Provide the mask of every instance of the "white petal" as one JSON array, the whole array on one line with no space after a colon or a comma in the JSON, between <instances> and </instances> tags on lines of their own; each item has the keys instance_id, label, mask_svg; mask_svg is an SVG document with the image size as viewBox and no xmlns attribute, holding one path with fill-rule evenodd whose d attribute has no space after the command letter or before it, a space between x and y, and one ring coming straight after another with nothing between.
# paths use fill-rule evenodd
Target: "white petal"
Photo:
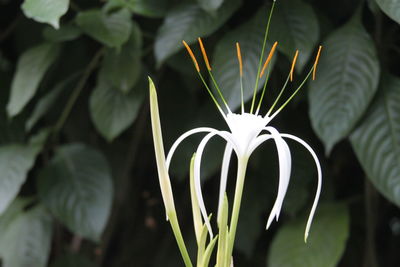
<instances>
[{"instance_id":1,"label":"white petal","mask_svg":"<svg viewBox=\"0 0 400 267\"><path fill-rule=\"evenodd\" d=\"M210 223L203 199L201 187L200 174L201 160L204 149L209 140L215 135L219 135L220 136L228 142L231 146L233 145L231 140L229 136L231 134L230 133L223 131L213 131L206 135L202 140L199 145L197 149L196 154L194 165L194 171L195 189L200 209L201 212L206 225L208 229L210 235L210 239L212 239L213 235Z\"/></svg>"},{"instance_id":2,"label":"white petal","mask_svg":"<svg viewBox=\"0 0 400 267\"><path fill-rule=\"evenodd\" d=\"M266 228L268 229L274 217L278 220L284 198L286 194L290 179L291 167L291 156L290 151L288 146L279 133L275 128L271 127L264 128L271 133L272 137L275 141L278 152L279 164L279 181L278 192L276 200L269 216Z\"/></svg>"},{"instance_id":3,"label":"white petal","mask_svg":"<svg viewBox=\"0 0 400 267\"><path fill-rule=\"evenodd\" d=\"M225 148L222 165L221 169L220 188L219 193L218 210L217 221L220 222L220 212L224 196L224 195L226 191L227 180L229 167L231 156L233 150L232 146L228 143L227 143Z\"/></svg>"},{"instance_id":4,"label":"white petal","mask_svg":"<svg viewBox=\"0 0 400 267\"><path fill-rule=\"evenodd\" d=\"M322 182L322 173L320 163L316 154L313 150L306 142L299 138L295 136L288 134L281 134L282 137L288 138L293 140L296 141L301 144L309 151L313 158L315 162L317 168L318 176L318 183L315 197L310 213L307 223L305 233L305 234L304 238L306 242L308 236L313 217L317 206L320 195Z\"/></svg>"},{"instance_id":5,"label":"white petal","mask_svg":"<svg viewBox=\"0 0 400 267\"><path fill-rule=\"evenodd\" d=\"M257 147L261 145L264 142L272 138L272 135L268 134L264 134L259 136L250 144L249 149L249 155L251 155Z\"/></svg>"},{"instance_id":6,"label":"white petal","mask_svg":"<svg viewBox=\"0 0 400 267\"><path fill-rule=\"evenodd\" d=\"M167 169L169 169L170 163L173 155L179 144L185 139L191 135L198 133L205 132L209 133L210 132L218 132L215 129L207 127L198 127L200 128L195 128L184 133L174 142L169 151L167 156L166 163Z\"/></svg>"}]
</instances>

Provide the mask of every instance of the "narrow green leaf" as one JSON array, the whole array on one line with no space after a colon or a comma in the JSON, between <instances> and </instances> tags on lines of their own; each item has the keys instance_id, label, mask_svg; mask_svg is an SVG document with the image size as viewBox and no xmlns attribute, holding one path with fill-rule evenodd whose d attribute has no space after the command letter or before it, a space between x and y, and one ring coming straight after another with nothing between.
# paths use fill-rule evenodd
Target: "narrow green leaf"
<instances>
[{"instance_id":1,"label":"narrow green leaf","mask_svg":"<svg viewBox=\"0 0 400 267\"><path fill-rule=\"evenodd\" d=\"M216 236L215 236L213 240L211 240L206 249L201 262L200 266L203 267L207 267L209 266L209 262L214 248L217 240L218 239L218 235Z\"/></svg>"},{"instance_id":2,"label":"narrow green leaf","mask_svg":"<svg viewBox=\"0 0 400 267\"><path fill-rule=\"evenodd\" d=\"M400 89L400 79L396 77L385 75L381 83L378 97L369 110L361 123L350 136L350 140L354 150L367 176L380 192L388 199L400 207Z\"/></svg>"},{"instance_id":3,"label":"narrow green leaf","mask_svg":"<svg viewBox=\"0 0 400 267\"><path fill-rule=\"evenodd\" d=\"M283 1L278 1L271 22L271 33L270 37L271 43L277 41L279 42L277 49L286 55L291 62L296 50L299 49L299 54L296 65L296 68L301 71L313 52L319 37L319 27L318 20L315 13L310 5L300 0L287 0Z\"/></svg>"},{"instance_id":4,"label":"narrow green leaf","mask_svg":"<svg viewBox=\"0 0 400 267\"><path fill-rule=\"evenodd\" d=\"M142 38L140 29L136 23L132 23L132 33L130 39L124 45L120 51L116 51L115 49L109 49L105 55L102 63L102 67L99 74L101 79L106 80L111 85L124 93L128 93L138 81L141 73L141 54Z\"/></svg>"},{"instance_id":5,"label":"narrow green leaf","mask_svg":"<svg viewBox=\"0 0 400 267\"><path fill-rule=\"evenodd\" d=\"M397 0L376 0L377 3L384 13L389 16L389 17L395 21L400 24L400 2Z\"/></svg>"},{"instance_id":6,"label":"narrow green leaf","mask_svg":"<svg viewBox=\"0 0 400 267\"><path fill-rule=\"evenodd\" d=\"M203 223L202 218L198 202L197 196L195 191L194 170L195 153L194 153L191 160L190 165L190 188L191 202L193 218L194 227L197 244L200 251L201 237L202 239Z\"/></svg>"},{"instance_id":7,"label":"narrow green leaf","mask_svg":"<svg viewBox=\"0 0 400 267\"><path fill-rule=\"evenodd\" d=\"M226 194L225 194L222 205L221 210L221 215L219 223L218 221L219 233L218 243L217 258L217 266L226 266L227 255L229 238L228 225L228 214L229 210L228 205L228 200Z\"/></svg>"},{"instance_id":8,"label":"narrow green leaf","mask_svg":"<svg viewBox=\"0 0 400 267\"><path fill-rule=\"evenodd\" d=\"M0 242L0 255L3 261L3 267L17 267L28 266L43 267L47 266L47 262L50 254L50 247L52 231L52 221L50 217L43 207L38 206L26 212L19 214L8 227L6 231L2 233L2 238Z\"/></svg>"},{"instance_id":9,"label":"narrow green leaf","mask_svg":"<svg viewBox=\"0 0 400 267\"><path fill-rule=\"evenodd\" d=\"M330 204L328 205L321 205L318 209L313 223L308 241L304 244L304 236L305 218L298 219L282 226L278 231L272 243L270 248L267 266L272 267L282 266L289 267L307 267L311 266L326 267L336 267L345 249L346 243L349 233L349 216L347 207L341 204Z\"/></svg>"},{"instance_id":10,"label":"narrow green leaf","mask_svg":"<svg viewBox=\"0 0 400 267\"><path fill-rule=\"evenodd\" d=\"M56 152L54 157L51 161L42 171L39 176L38 183L38 188L39 194L43 202L50 210L56 218L66 225L71 231L83 237L94 241L98 241L103 231L110 213L111 206L113 195L113 189L111 177L111 171L105 158L101 153L94 149L81 144L70 144L59 148Z\"/></svg>"},{"instance_id":11,"label":"narrow green leaf","mask_svg":"<svg viewBox=\"0 0 400 267\"><path fill-rule=\"evenodd\" d=\"M11 92L8 104L7 105L7 112L10 118L20 113L25 106L35 94L42 79L49 67L55 60L59 51L59 45L53 44L45 43L25 51L21 56L18 61L16 72L14 75L11 87Z\"/></svg>"},{"instance_id":12,"label":"narrow green leaf","mask_svg":"<svg viewBox=\"0 0 400 267\"><path fill-rule=\"evenodd\" d=\"M214 51L214 55L212 59L213 71L215 78L231 110L237 109L241 103L241 97L239 65L236 55L236 48L235 43L239 41L241 48L241 52L243 60L243 85L244 91L243 93L245 102L252 97L256 79L258 65L262 47L268 15L268 11L264 6L255 14L254 18L234 30L229 32L218 42ZM259 84L259 90L263 85L265 75ZM267 44L266 52L270 50L271 45ZM271 63L272 67L274 62Z\"/></svg>"},{"instance_id":13,"label":"narrow green leaf","mask_svg":"<svg viewBox=\"0 0 400 267\"><path fill-rule=\"evenodd\" d=\"M197 0L198 4L205 10L211 14L216 10L223 4L224 0Z\"/></svg>"},{"instance_id":14,"label":"narrow green leaf","mask_svg":"<svg viewBox=\"0 0 400 267\"><path fill-rule=\"evenodd\" d=\"M157 65L161 65L167 58L178 51L183 48L182 41L183 40L190 44L196 41L199 36L204 37L216 31L236 10L240 6L241 0L232 0L226 2L217 10L215 15L208 14L196 4L183 4L176 7L169 11L165 19L163 24L158 31L155 43L155 53Z\"/></svg>"},{"instance_id":15,"label":"narrow green leaf","mask_svg":"<svg viewBox=\"0 0 400 267\"><path fill-rule=\"evenodd\" d=\"M316 81L311 81L309 98L310 104L310 114L312 125L315 131L325 144L326 153L329 154L334 145L349 134L364 113L376 92L379 79L380 68L376 50L373 41L362 25L357 16L352 19L352 20L329 36L325 42L317 72L317 76Z\"/></svg>"},{"instance_id":16,"label":"narrow green leaf","mask_svg":"<svg viewBox=\"0 0 400 267\"><path fill-rule=\"evenodd\" d=\"M100 82L93 92L90 98L90 114L93 122L100 134L109 141L113 140L131 125L137 116L140 107L144 99L144 95L140 87L133 90L128 94L126 94L104 82Z\"/></svg>"},{"instance_id":17,"label":"narrow green leaf","mask_svg":"<svg viewBox=\"0 0 400 267\"><path fill-rule=\"evenodd\" d=\"M118 11L108 14L98 9L94 9L89 11L81 12L77 15L76 20L77 24L79 25L84 32L96 40L110 47L121 47L124 43L128 41L131 31L132 26L130 16L131 16L130 12L126 9L122 9Z\"/></svg>"},{"instance_id":18,"label":"narrow green leaf","mask_svg":"<svg viewBox=\"0 0 400 267\"><path fill-rule=\"evenodd\" d=\"M39 150L38 146L32 145L9 144L9 145L0 146L0 214L2 214L18 194L21 187L27 177L28 172L32 167Z\"/></svg>"},{"instance_id":19,"label":"narrow green leaf","mask_svg":"<svg viewBox=\"0 0 400 267\"><path fill-rule=\"evenodd\" d=\"M36 21L43 23L47 23L51 25L58 30L60 17L64 15L68 10L69 0L25 0L21 7L26 17L31 18Z\"/></svg>"}]
</instances>

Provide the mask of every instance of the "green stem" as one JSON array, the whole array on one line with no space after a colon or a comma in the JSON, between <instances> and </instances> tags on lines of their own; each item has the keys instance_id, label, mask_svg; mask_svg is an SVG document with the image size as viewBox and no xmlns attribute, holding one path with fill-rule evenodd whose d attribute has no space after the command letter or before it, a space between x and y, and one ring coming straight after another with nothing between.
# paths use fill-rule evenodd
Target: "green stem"
<instances>
[{"instance_id":1,"label":"green stem","mask_svg":"<svg viewBox=\"0 0 400 267\"><path fill-rule=\"evenodd\" d=\"M232 214L229 231L229 240L227 254L228 259L231 258L233 251L233 247L234 245L237 226L239 215L241 203L242 196L244 185L246 170L247 169L248 157L243 157L238 159L238 167L236 185L234 199Z\"/></svg>"},{"instance_id":2,"label":"green stem","mask_svg":"<svg viewBox=\"0 0 400 267\"><path fill-rule=\"evenodd\" d=\"M53 133L58 133L61 129L65 123L77 99L84 87L88 79L96 67L99 61L105 50L106 49L102 48L95 54L91 61L86 68L81 78L78 82L77 86L74 89L62 113L59 118L54 127Z\"/></svg>"},{"instance_id":3,"label":"green stem","mask_svg":"<svg viewBox=\"0 0 400 267\"><path fill-rule=\"evenodd\" d=\"M189 256L180 228L176 213L172 213L168 214L169 221L171 225L174 234L180 251L186 267L193 267L192 263Z\"/></svg>"}]
</instances>

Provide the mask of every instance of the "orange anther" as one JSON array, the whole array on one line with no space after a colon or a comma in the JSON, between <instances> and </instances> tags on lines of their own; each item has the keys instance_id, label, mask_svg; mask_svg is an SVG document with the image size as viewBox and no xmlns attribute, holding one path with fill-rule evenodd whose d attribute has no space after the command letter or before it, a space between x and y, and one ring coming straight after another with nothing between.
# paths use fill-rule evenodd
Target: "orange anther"
<instances>
[{"instance_id":1,"label":"orange anther","mask_svg":"<svg viewBox=\"0 0 400 267\"><path fill-rule=\"evenodd\" d=\"M186 48L189 54L192 59L197 71L200 72L200 69L196 59L192 51L186 42L183 40L182 42Z\"/></svg>"},{"instance_id":2,"label":"orange anther","mask_svg":"<svg viewBox=\"0 0 400 267\"><path fill-rule=\"evenodd\" d=\"M209 63L209 62L204 46L200 37L198 37L198 41L200 45L201 51L202 52L205 63L208 70L211 71L211 67Z\"/></svg>"},{"instance_id":3,"label":"orange anther","mask_svg":"<svg viewBox=\"0 0 400 267\"><path fill-rule=\"evenodd\" d=\"M313 70L312 80L315 80L317 66L319 59L322 48L322 47L320 44L316 58L314 63Z\"/></svg>"},{"instance_id":4,"label":"orange anther","mask_svg":"<svg viewBox=\"0 0 400 267\"><path fill-rule=\"evenodd\" d=\"M263 75L266 68L271 60L274 53L277 45L278 43L279 42L275 42L271 49L269 54L266 60L262 69L259 77L261 78Z\"/></svg>"},{"instance_id":5,"label":"orange anther","mask_svg":"<svg viewBox=\"0 0 400 267\"><path fill-rule=\"evenodd\" d=\"M238 59L239 63L240 72L240 76L243 76L243 71L242 58L241 53L240 46L238 42L236 42L237 54Z\"/></svg>"},{"instance_id":6,"label":"orange anther","mask_svg":"<svg viewBox=\"0 0 400 267\"><path fill-rule=\"evenodd\" d=\"M290 81L293 81L293 75L294 69L297 59L299 52L297 49L296 52L292 62L292 64L290 72Z\"/></svg>"}]
</instances>

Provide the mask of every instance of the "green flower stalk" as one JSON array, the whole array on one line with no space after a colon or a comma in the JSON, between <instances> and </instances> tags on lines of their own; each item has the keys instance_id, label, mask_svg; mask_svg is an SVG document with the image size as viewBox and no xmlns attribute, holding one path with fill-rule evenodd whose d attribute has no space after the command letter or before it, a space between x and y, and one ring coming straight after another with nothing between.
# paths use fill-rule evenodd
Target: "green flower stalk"
<instances>
[{"instance_id":1,"label":"green flower stalk","mask_svg":"<svg viewBox=\"0 0 400 267\"><path fill-rule=\"evenodd\" d=\"M208 73L215 88L216 94L210 89L203 76L198 63L191 49L185 41L183 42L194 64L196 70L208 93L228 126L229 131L219 130L207 127L195 128L184 133L176 140L165 157L161 133L156 92L153 82L150 79L150 102L154 141L160 185L167 216L169 219L185 262L186 266L192 266L185 247L177 219L168 171L170 163L176 149L182 141L193 134L202 133L206 134L201 141L191 162L190 180L192 207L195 233L198 247L197 260L197 266L207 267L213 248L217 246L216 267L228 267L233 266L232 254L233 250L248 162L253 152L266 141L271 140L275 143L277 149L279 162L279 181L277 197L267 220L266 226L267 230L274 219L278 220L290 180L291 168L291 153L285 139L290 139L299 143L309 151L315 162L318 174L318 180L316 194L305 229L304 240L307 240L312 221L318 202L321 190L322 174L320 164L315 152L305 141L291 134L281 133L269 124L300 90L311 75L314 81L318 61L322 47L320 46L313 65L303 81L285 102L276 108L289 82L293 80L294 69L299 52L295 52L290 71L284 84L279 94L271 107L264 116L259 115L261 105L267 84L270 70L270 63L278 43L274 43L263 65L262 64L272 13L275 4L274 0L271 10L265 34L250 111L246 113L244 107L242 78L243 74L242 57L239 43L236 44L239 65L242 101L240 113L232 113L212 73L212 69L203 44L200 38L198 40ZM222 160L217 217L218 235L214 236L209 215L205 206L201 187L200 170L203 152L209 140L216 136L222 138L226 143L224 154ZM226 193L229 166L232 154L236 155L238 162L232 212L229 219L228 199ZM267 76L256 108L258 84L265 72ZM218 96L224 105L219 106ZM207 231L210 240L207 246Z\"/></svg>"}]
</instances>

